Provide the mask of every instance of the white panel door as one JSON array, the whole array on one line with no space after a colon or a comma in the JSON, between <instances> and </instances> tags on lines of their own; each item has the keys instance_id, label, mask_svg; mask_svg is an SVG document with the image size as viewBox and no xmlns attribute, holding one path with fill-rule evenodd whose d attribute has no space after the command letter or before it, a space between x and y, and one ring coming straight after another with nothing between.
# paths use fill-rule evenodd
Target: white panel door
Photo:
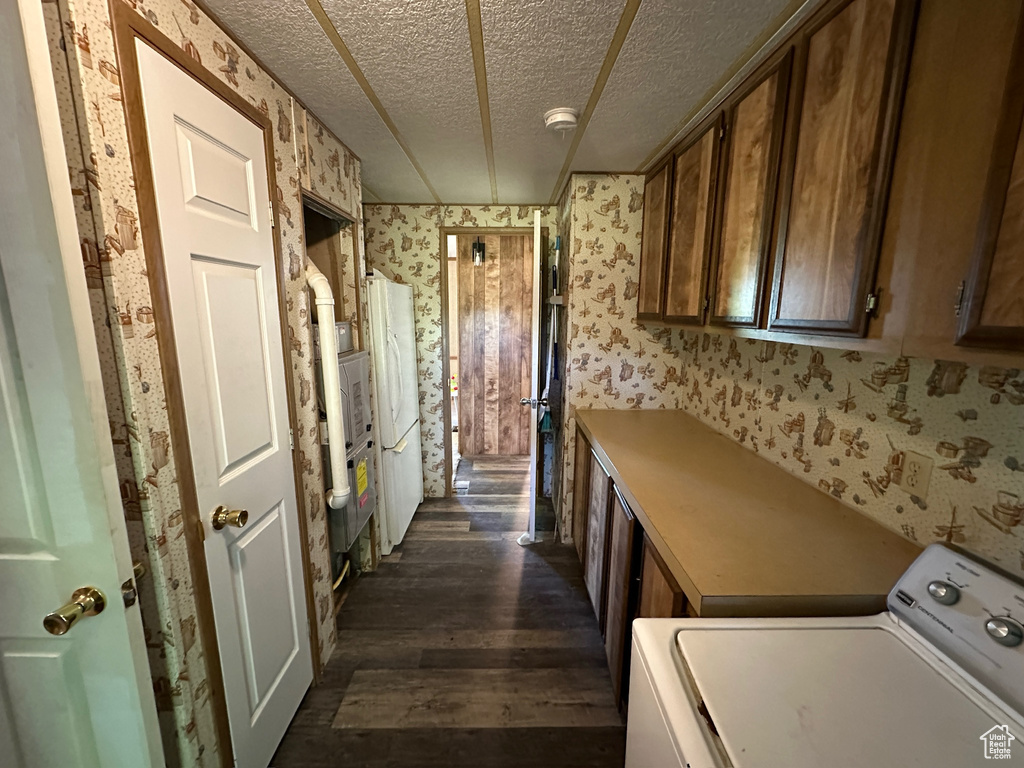
<instances>
[{"instance_id":1,"label":"white panel door","mask_svg":"<svg viewBox=\"0 0 1024 768\"><path fill-rule=\"evenodd\" d=\"M199 507L205 527L205 547L233 746L239 767L266 768L313 676L302 572L297 503L290 446L285 370L263 130L145 43L136 42L166 272ZM248 522L242 527L214 528L212 514L220 506L248 511Z\"/></svg>"},{"instance_id":2,"label":"white panel door","mask_svg":"<svg viewBox=\"0 0 1024 768\"><path fill-rule=\"evenodd\" d=\"M92 324L41 7L38 0L0 3L0 189L0 659L0 765L13 768L145 768L165 765L138 606L124 607L120 585L133 577ZM104 611L78 619L63 636L53 636L44 630L43 617L63 606L80 587L95 587L106 596Z\"/></svg>"}]
</instances>

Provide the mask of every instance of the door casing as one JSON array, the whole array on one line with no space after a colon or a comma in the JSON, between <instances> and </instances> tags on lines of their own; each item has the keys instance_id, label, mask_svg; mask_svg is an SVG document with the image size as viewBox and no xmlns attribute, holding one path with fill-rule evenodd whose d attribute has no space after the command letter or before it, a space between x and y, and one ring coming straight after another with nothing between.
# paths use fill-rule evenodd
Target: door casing
<instances>
[{"instance_id":1,"label":"door casing","mask_svg":"<svg viewBox=\"0 0 1024 768\"><path fill-rule=\"evenodd\" d=\"M222 766L232 768L234 761L208 574L204 553L203 526L198 505L171 312L171 305L164 276L165 268L139 72L135 51L135 39L144 41L259 127L263 132L269 184L272 200L273 237L283 349L290 349L287 334L287 308L284 291L276 178L271 120L183 52L181 48L121 0L109 0L139 209L139 228L144 248L151 292L161 368L164 378L171 443L178 463L184 531L190 571L194 583L198 633L205 651L210 693ZM321 677L318 629L312 586L311 563L306 545L300 548L315 685ZM301 498L302 476L295 451L291 452L301 541L308 541L307 523ZM292 369L285 360L289 426L294 430L297 423Z\"/></svg>"}]
</instances>

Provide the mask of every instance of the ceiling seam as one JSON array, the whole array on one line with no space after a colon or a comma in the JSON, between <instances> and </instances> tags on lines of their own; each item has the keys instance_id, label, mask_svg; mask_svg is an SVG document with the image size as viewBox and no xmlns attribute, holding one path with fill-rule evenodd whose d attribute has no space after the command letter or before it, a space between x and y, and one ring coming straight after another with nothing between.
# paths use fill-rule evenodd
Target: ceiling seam
<instances>
[{"instance_id":1,"label":"ceiling seam","mask_svg":"<svg viewBox=\"0 0 1024 768\"><path fill-rule=\"evenodd\" d=\"M491 189L492 203L498 204L498 197L490 112L481 13L479 0L465 0L471 47L486 157Z\"/></svg>"},{"instance_id":2,"label":"ceiling seam","mask_svg":"<svg viewBox=\"0 0 1024 768\"><path fill-rule=\"evenodd\" d=\"M370 102L414 168L436 203L441 203L441 199L427 177L425 171L415 158L404 138L373 89L328 15L318 0L306 0L306 5L344 62Z\"/></svg>"},{"instance_id":3,"label":"ceiling seam","mask_svg":"<svg viewBox=\"0 0 1024 768\"><path fill-rule=\"evenodd\" d=\"M381 198L371 189L364 184L362 184L362 189L365 194L369 194L373 198L376 200L370 202L380 202Z\"/></svg>"},{"instance_id":4,"label":"ceiling seam","mask_svg":"<svg viewBox=\"0 0 1024 768\"><path fill-rule=\"evenodd\" d=\"M586 106L580 118L562 168L555 184L549 204L557 204L557 195L563 184L586 129L599 101L630 28L641 4L641 0L627 0Z\"/></svg>"},{"instance_id":5,"label":"ceiling seam","mask_svg":"<svg viewBox=\"0 0 1024 768\"><path fill-rule=\"evenodd\" d=\"M688 113L678 122L671 132L645 157L636 170L637 175L644 173L667 154L666 150L709 114L753 71L777 49L780 38L786 38L796 24L807 16L822 3L817 0L792 0L783 12L778 15L769 26L765 28Z\"/></svg>"}]
</instances>

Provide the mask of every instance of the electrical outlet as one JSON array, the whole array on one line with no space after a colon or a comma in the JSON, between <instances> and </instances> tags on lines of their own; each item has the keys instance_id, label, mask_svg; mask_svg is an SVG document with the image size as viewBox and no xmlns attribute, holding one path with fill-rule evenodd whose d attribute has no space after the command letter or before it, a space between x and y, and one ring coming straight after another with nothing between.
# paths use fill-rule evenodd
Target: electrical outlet
<instances>
[{"instance_id":1,"label":"electrical outlet","mask_svg":"<svg viewBox=\"0 0 1024 768\"><path fill-rule=\"evenodd\" d=\"M905 451L904 454L900 487L912 495L922 499L926 498L934 462L932 458L910 451Z\"/></svg>"}]
</instances>

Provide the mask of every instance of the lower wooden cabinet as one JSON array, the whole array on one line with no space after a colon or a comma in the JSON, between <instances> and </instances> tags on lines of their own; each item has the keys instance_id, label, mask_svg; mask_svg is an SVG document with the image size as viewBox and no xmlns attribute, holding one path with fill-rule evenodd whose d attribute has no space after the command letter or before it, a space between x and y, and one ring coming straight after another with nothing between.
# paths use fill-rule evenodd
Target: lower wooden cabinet
<instances>
[{"instance_id":1,"label":"lower wooden cabinet","mask_svg":"<svg viewBox=\"0 0 1024 768\"><path fill-rule=\"evenodd\" d=\"M608 515L611 487L611 480L595 455L591 454L590 461L586 545L586 553L584 561L584 581L603 634L605 629L605 578L607 567L606 551L608 538Z\"/></svg>"},{"instance_id":2,"label":"lower wooden cabinet","mask_svg":"<svg viewBox=\"0 0 1024 768\"><path fill-rule=\"evenodd\" d=\"M628 692L629 669L631 645L631 626L636 610L638 580L636 574L639 558L635 556L639 539L637 535L638 527L635 517L616 488L612 496L610 512L607 583L605 647L616 701L622 701Z\"/></svg>"},{"instance_id":3,"label":"lower wooden cabinet","mask_svg":"<svg viewBox=\"0 0 1024 768\"><path fill-rule=\"evenodd\" d=\"M584 434L577 429L576 436L574 466L572 539L581 563L585 566L586 561L587 512L589 499L591 446Z\"/></svg>"},{"instance_id":4,"label":"lower wooden cabinet","mask_svg":"<svg viewBox=\"0 0 1024 768\"><path fill-rule=\"evenodd\" d=\"M583 566L584 583L602 633L616 700L622 705L627 703L632 622L634 618L671 618L686 615L686 600L676 581L644 532L622 495L597 457L585 435L577 431L575 456L573 540Z\"/></svg>"},{"instance_id":5,"label":"lower wooden cabinet","mask_svg":"<svg viewBox=\"0 0 1024 768\"><path fill-rule=\"evenodd\" d=\"M640 587L637 618L675 618L685 615L686 600L683 592L646 534L643 537L642 560L640 570Z\"/></svg>"}]
</instances>

